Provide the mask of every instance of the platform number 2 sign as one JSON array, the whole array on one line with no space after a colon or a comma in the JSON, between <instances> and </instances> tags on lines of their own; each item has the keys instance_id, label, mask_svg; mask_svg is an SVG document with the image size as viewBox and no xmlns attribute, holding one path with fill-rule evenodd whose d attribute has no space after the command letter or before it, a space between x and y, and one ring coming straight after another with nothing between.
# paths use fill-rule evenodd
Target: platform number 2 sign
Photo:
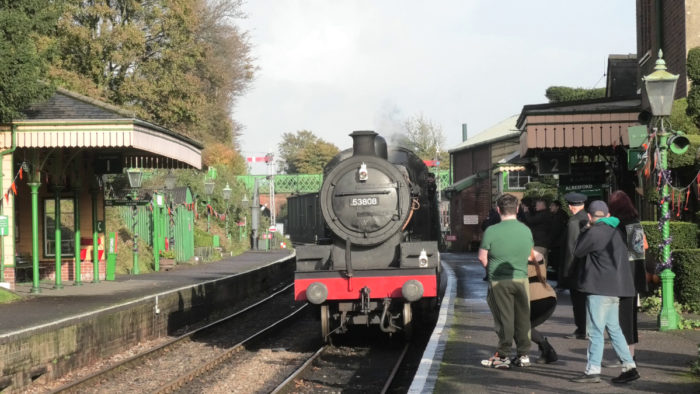
<instances>
[{"instance_id":1,"label":"platform number 2 sign","mask_svg":"<svg viewBox=\"0 0 700 394\"><path fill-rule=\"evenodd\" d=\"M570 167L569 154L565 152L543 152L538 157L538 171L539 175L562 175L570 173Z\"/></svg>"}]
</instances>

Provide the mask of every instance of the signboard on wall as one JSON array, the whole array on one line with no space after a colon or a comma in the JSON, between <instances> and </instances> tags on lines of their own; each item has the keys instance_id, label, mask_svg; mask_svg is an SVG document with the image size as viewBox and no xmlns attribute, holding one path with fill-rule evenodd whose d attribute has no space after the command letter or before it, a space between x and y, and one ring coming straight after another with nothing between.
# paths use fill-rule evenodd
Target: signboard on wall
<instances>
[{"instance_id":1,"label":"signboard on wall","mask_svg":"<svg viewBox=\"0 0 700 394\"><path fill-rule=\"evenodd\" d=\"M464 215L463 218L463 224L466 225L474 225L479 224L479 219L478 215Z\"/></svg>"},{"instance_id":2,"label":"signboard on wall","mask_svg":"<svg viewBox=\"0 0 700 394\"><path fill-rule=\"evenodd\" d=\"M595 162L593 163L577 163L571 164L571 174L560 176L559 181L559 185L601 185L606 184L605 163L603 162Z\"/></svg>"},{"instance_id":3,"label":"signboard on wall","mask_svg":"<svg viewBox=\"0 0 700 394\"><path fill-rule=\"evenodd\" d=\"M538 155L538 171L539 175L558 175L569 174L571 170L570 164L569 153L567 152L543 152Z\"/></svg>"}]
</instances>

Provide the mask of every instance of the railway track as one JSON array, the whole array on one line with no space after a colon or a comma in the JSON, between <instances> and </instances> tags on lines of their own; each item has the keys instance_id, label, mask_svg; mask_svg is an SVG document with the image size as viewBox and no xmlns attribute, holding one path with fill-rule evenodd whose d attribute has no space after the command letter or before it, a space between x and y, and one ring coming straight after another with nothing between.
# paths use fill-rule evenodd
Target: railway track
<instances>
[{"instance_id":1,"label":"railway track","mask_svg":"<svg viewBox=\"0 0 700 394\"><path fill-rule=\"evenodd\" d=\"M406 342L402 347L390 346L354 347L350 348L344 347L337 348L329 345L320 348L286 379L273 390L272 394L297 393L309 393L323 391L347 390L361 392L376 392L385 393L389 391L411 345Z\"/></svg>"},{"instance_id":2,"label":"railway track","mask_svg":"<svg viewBox=\"0 0 700 394\"><path fill-rule=\"evenodd\" d=\"M296 306L292 301L292 284L256 303L225 318L171 340L156 348L125 360L117 364L54 390L55 393L150 392L165 393L174 391L225 361L244 348L249 343L299 316L306 308L306 304ZM264 323L264 317L279 315L278 310L289 310L280 318L273 317ZM254 312L257 318L250 318Z\"/></svg>"}]
</instances>

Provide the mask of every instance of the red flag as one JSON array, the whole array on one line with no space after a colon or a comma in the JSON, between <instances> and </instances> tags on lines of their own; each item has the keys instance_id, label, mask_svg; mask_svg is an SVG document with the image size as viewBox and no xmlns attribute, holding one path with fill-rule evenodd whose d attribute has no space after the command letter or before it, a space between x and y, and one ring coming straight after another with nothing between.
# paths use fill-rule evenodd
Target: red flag
<instances>
[{"instance_id":1,"label":"red flag","mask_svg":"<svg viewBox=\"0 0 700 394\"><path fill-rule=\"evenodd\" d=\"M4 195L7 202L9 203L9 197L8 193L5 193Z\"/></svg>"},{"instance_id":2,"label":"red flag","mask_svg":"<svg viewBox=\"0 0 700 394\"><path fill-rule=\"evenodd\" d=\"M19 172L19 177L21 181L23 178L23 169L24 168L20 167Z\"/></svg>"},{"instance_id":3,"label":"red flag","mask_svg":"<svg viewBox=\"0 0 700 394\"><path fill-rule=\"evenodd\" d=\"M17 194L16 186L14 182L12 182L11 187L14 194L14 195L18 195Z\"/></svg>"},{"instance_id":4,"label":"red flag","mask_svg":"<svg viewBox=\"0 0 700 394\"><path fill-rule=\"evenodd\" d=\"M689 186L686 194L686 198L684 210L687 211L688 209L688 204L690 192L690 189Z\"/></svg>"}]
</instances>

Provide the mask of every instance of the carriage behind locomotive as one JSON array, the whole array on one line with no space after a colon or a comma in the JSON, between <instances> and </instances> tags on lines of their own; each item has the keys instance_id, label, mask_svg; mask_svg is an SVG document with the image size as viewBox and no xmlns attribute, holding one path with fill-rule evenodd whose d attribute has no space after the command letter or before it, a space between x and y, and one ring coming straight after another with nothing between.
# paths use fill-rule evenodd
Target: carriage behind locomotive
<instances>
[{"instance_id":1,"label":"carriage behind locomotive","mask_svg":"<svg viewBox=\"0 0 700 394\"><path fill-rule=\"evenodd\" d=\"M296 245L295 300L307 301L320 307L322 334L326 340L331 332L345 332L350 325L378 325L382 331L389 333L402 331L410 333L415 313L429 313L437 308L440 277L440 262L438 250L439 227L435 179L420 158L408 149L400 148L387 149L385 140L372 131L356 131L349 135L353 138L353 148L340 153L325 167L323 184L319 193L296 196L288 198L288 232Z\"/></svg>"}]
</instances>

